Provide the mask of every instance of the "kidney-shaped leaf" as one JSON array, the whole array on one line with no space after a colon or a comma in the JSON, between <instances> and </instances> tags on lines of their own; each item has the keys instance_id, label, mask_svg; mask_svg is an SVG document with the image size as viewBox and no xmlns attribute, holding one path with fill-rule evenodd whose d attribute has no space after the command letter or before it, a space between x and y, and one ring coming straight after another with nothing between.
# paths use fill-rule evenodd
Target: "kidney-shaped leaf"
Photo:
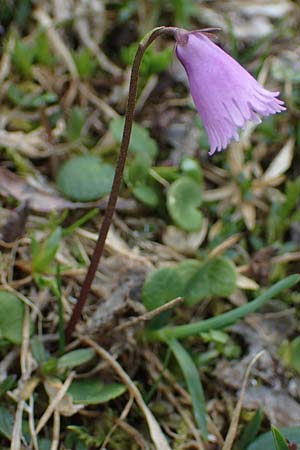
<instances>
[{"instance_id":1,"label":"kidney-shaped leaf","mask_svg":"<svg viewBox=\"0 0 300 450\"><path fill-rule=\"evenodd\" d=\"M70 394L75 404L98 404L103 403L118 397L123 394L126 390L126 386L118 383L105 384L96 378L91 379L84 379L74 380L71 385L67 393Z\"/></svg>"},{"instance_id":2,"label":"kidney-shaped leaf","mask_svg":"<svg viewBox=\"0 0 300 450\"><path fill-rule=\"evenodd\" d=\"M8 292L4 291L0 291L0 338L3 338L15 344L20 344L22 341L22 333L24 314L24 304L19 298L12 294Z\"/></svg>"},{"instance_id":3,"label":"kidney-shaped leaf","mask_svg":"<svg viewBox=\"0 0 300 450\"><path fill-rule=\"evenodd\" d=\"M200 185L195 181L187 176L183 176L174 182L170 187L167 193L167 208L170 215L176 225L186 231L196 231L201 229L203 221L203 216L200 210L198 209L202 202L202 190Z\"/></svg>"},{"instance_id":4,"label":"kidney-shaped leaf","mask_svg":"<svg viewBox=\"0 0 300 450\"><path fill-rule=\"evenodd\" d=\"M60 190L65 196L75 201L90 201L98 199L104 196L110 192L114 175L114 169L112 165L104 163L102 161L99 157L91 155L84 156L77 156L65 162L60 169L57 178L57 183Z\"/></svg>"},{"instance_id":5,"label":"kidney-shaped leaf","mask_svg":"<svg viewBox=\"0 0 300 450\"><path fill-rule=\"evenodd\" d=\"M185 285L184 297L188 305L193 305L204 298L212 296L218 296L227 297L236 289L237 276L234 264L226 257L221 256L212 259L205 263L197 270L194 273Z\"/></svg>"},{"instance_id":6,"label":"kidney-shaped leaf","mask_svg":"<svg viewBox=\"0 0 300 450\"><path fill-rule=\"evenodd\" d=\"M142 299L144 304L148 310L152 310L166 303L171 300L183 295L183 283L181 278L176 269L168 268L161 268L156 270L155 270L148 275L144 284L142 294Z\"/></svg>"}]
</instances>

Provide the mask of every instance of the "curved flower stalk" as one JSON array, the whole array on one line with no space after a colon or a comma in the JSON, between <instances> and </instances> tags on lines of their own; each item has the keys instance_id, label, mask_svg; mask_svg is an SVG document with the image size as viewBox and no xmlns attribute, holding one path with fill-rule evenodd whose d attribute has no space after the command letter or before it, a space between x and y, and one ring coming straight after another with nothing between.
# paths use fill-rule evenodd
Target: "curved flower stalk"
<instances>
[{"instance_id":1,"label":"curved flower stalk","mask_svg":"<svg viewBox=\"0 0 300 450\"><path fill-rule=\"evenodd\" d=\"M176 30L176 55L185 68L187 73L192 97L207 132L210 146L210 155L225 148L232 139L238 140L238 128L243 128L248 120L260 123L259 115L266 116L286 110L283 101L278 99L279 92L272 92L265 89L236 61L210 40L209 33L200 30L189 32L182 30Z\"/></svg>"},{"instance_id":2,"label":"curved flower stalk","mask_svg":"<svg viewBox=\"0 0 300 450\"><path fill-rule=\"evenodd\" d=\"M257 113L264 116L285 110L283 102L277 98L278 92L269 92L259 85L253 77L234 60L217 46L207 37L212 29L190 32L173 27L165 27L161 26L152 30L143 38L138 47L133 63L122 140L112 188L95 247L88 270L82 285L81 291L66 330L66 336L69 341L79 320L102 255L107 235L113 216L121 185L130 139L135 107L140 64L145 51L157 37L167 34L173 35L176 40L176 53L185 68L189 78L191 93L208 134L211 149L210 154L225 148L232 138L238 139L237 129L244 126L247 120L259 120Z\"/></svg>"}]
</instances>

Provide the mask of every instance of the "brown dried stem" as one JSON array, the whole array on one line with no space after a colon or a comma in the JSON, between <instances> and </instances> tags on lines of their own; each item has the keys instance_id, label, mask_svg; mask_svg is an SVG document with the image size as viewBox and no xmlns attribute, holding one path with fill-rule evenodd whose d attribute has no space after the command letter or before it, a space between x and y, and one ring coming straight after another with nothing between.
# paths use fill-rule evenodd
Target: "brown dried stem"
<instances>
[{"instance_id":1,"label":"brown dried stem","mask_svg":"<svg viewBox=\"0 0 300 450\"><path fill-rule=\"evenodd\" d=\"M176 28L172 27L158 27L148 33L139 44L135 57L132 68L125 119L124 127L121 145L113 182L112 188L103 220L100 229L98 238L85 279L84 280L78 300L75 306L70 320L66 329L66 339L70 341L87 299L88 294L100 261L103 252L106 239L112 220L121 185L130 139L135 108L140 66L143 55L150 44L158 37L163 34L175 34Z\"/></svg>"}]
</instances>

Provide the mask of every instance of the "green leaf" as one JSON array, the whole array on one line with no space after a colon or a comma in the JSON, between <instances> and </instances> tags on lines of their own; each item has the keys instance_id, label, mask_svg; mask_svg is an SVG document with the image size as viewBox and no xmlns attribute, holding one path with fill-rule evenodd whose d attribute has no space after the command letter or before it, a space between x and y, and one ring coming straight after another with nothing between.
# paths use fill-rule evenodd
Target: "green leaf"
<instances>
[{"instance_id":1,"label":"green leaf","mask_svg":"<svg viewBox=\"0 0 300 450\"><path fill-rule=\"evenodd\" d=\"M145 281L142 292L142 300L144 304L148 310L152 310L158 307L163 305L169 301L178 297L182 296L183 292L183 284L181 279L176 269L170 268L161 268L153 271L148 275Z\"/></svg>"},{"instance_id":2,"label":"green leaf","mask_svg":"<svg viewBox=\"0 0 300 450\"><path fill-rule=\"evenodd\" d=\"M133 187L132 191L133 195L140 201L147 206L154 208L159 204L159 199L160 201L159 195L156 189L152 186L151 186L144 184L139 184Z\"/></svg>"},{"instance_id":3,"label":"green leaf","mask_svg":"<svg viewBox=\"0 0 300 450\"><path fill-rule=\"evenodd\" d=\"M262 434L253 442L247 447L247 450L263 450L261 449L270 450L277 450L273 437L271 430L269 432ZM296 442L294 443L300 444L300 427L289 427L287 428L282 428L279 430L281 434L291 442Z\"/></svg>"},{"instance_id":4,"label":"green leaf","mask_svg":"<svg viewBox=\"0 0 300 450\"><path fill-rule=\"evenodd\" d=\"M58 359L58 369L74 368L84 364L91 360L94 357L95 353L92 349L88 348L84 349L78 349L65 354Z\"/></svg>"},{"instance_id":5,"label":"green leaf","mask_svg":"<svg viewBox=\"0 0 300 450\"><path fill-rule=\"evenodd\" d=\"M0 434L6 438L11 440L13 429L13 417L10 413L5 407L1 406L0 407Z\"/></svg>"},{"instance_id":6,"label":"green leaf","mask_svg":"<svg viewBox=\"0 0 300 450\"><path fill-rule=\"evenodd\" d=\"M57 179L57 183L60 190L66 197L76 201L90 201L98 199L108 194L111 190L114 174L114 169L112 165L104 163L98 156L86 155L88 156L80 156L72 158L63 164L59 171Z\"/></svg>"},{"instance_id":7,"label":"green leaf","mask_svg":"<svg viewBox=\"0 0 300 450\"><path fill-rule=\"evenodd\" d=\"M253 441L259 430L261 425L263 414L263 412L261 408L259 408L254 415L247 425L245 427L237 444L237 448L240 450L246 450L247 446Z\"/></svg>"},{"instance_id":8,"label":"green leaf","mask_svg":"<svg viewBox=\"0 0 300 450\"><path fill-rule=\"evenodd\" d=\"M127 167L125 174L125 179L126 183L129 187L133 187L139 183L145 183L151 166L152 158L147 154L140 153L136 153L133 159Z\"/></svg>"},{"instance_id":9,"label":"green leaf","mask_svg":"<svg viewBox=\"0 0 300 450\"><path fill-rule=\"evenodd\" d=\"M171 183L177 180L179 175L178 168L179 167L173 166L155 166L157 167L152 167L152 170L157 173L160 177Z\"/></svg>"},{"instance_id":10,"label":"green leaf","mask_svg":"<svg viewBox=\"0 0 300 450\"><path fill-rule=\"evenodd\" d=\"M97 67L97 63L95 58L92 54L90 50L87 48L85 48L81 50L76 52L73 52L73 57L75 65L77 69L77 71L81 79L86 79L92 76L94 73Z\"/></svg>"},{"instance_id":11,"label":"green leaf","mask_svg":"<svg viewBox=\"0 0 300 450\"><path fill-rule=\"evenodd\" d=\"M155 186L149 182L149 170L151 166L152 159L149 154L139 152L135 154L133 159L127 167L125 173L124 178L128 187L130 188L134 196L140 201L146 205L153 208L157 206L159 202L159 194Z\"/></svg>"},{"instance_id":12,"label":"green leaf","mask_svg":"<svg viewBox=\"0 0 300 450\"><path fill-rule=\"evenodd\" d=\"M274 442L276 450L289 450L286 439L283 435L275 426L271 425L271 429Z\"/></svg>"},{"instance_id":13,"label":"green leaf","mask_svg":"<svg viewBox=\"0 0 300 450\"><path fill-rule=\"evenodd\" d=\"M55 58L52 53L50 47L47 32L43 29L41 29L37 34L35 41L34 53L35 61L41 64L48 66L52 66L55 60Z\"/></svg>"},{"instance_id":14,"label":"green leaf","mask_svg":"<svg viewBox=\"0 0 300 450\"><path fill-rule=\"evenodd\" d=\"M97 404L104 403L120 396L126 391L126 387L124 385L116 383L108 384L103 384L99 379L93 378L95 379L86 379L74 380L71 385L68 392L72 397L74 404Z\"/></svg>"},{"instance_id":15,"label":"green leaf","mask_svg":"<svg viewBox=\"0 0 300 450\"><path fill-rule=\"evenodd\" d=\"M191 397L193 408L194 415L198 426L204 437L206 440L208 433L207 429L206 416L206 407L205 402L204 393L198 370L194 362L189 354L177 340L173 339L167 342L171 349L181 369Z\"/></svg>"},{"instance_id":16,"label":"green leaf","mask_svg":"<svg viewBox=\"0 0 300 450\"><path fill-rule=\"evenodd\" d=\"M178 297L182 296L183 292L183 283L175 268L161 268L155 270L148 275L145 281L142 292L142 301L148 310L152 310ZM160 314L153 319L151 321L149 325L153 328L158 328L164 325L171 315L173 311L169 310Z\"/></svg>"},{"instance_id":17,"label":"green leaf","mask_svg":"<svg viewBox=\"0 0 300 450\"><path fill-rule=\"evenodd\" d=\"M24 315L24 304L19 298L12 294L8 292L4 291L0 291L0 339L4 338L10 342L16 344L20 344L22 341L22 334Z\"/></svg>"},{"instance_id":18,"label":"green leaf","mask_svg":"<svg viewBox=\"0 0 300 450\"><path fill-rule=\"evenodd\" d=\"M190 306L207 297L214 296L218 296L227 297L232 294L236 287L237 276L235 267L231 260L223 256L219 256L210 260L201 266L188 281L185 287L184 296L187 303Z\"/></svg>"},{"instance_id":19,"label":"green leaf","mask_svg":"<svg viewBox=\"0 0 300 450\"><path fill-rule=\"evenodd\" d=\"M73 142L79 139L81 135L83 127L85 121L85 117L83 112L82 109L77 106L75 106L71 109L70 114L67 123L66 133L67 135L67 139L69 142Z\"/></svg>"},{"instance_id":20,"label":"green leaf","mask_svg":"<svg viewBox=\"0 0 300 450\"><path fill-rule=\"evenodd\" d=\"M46 272L49 266L54 259L57 251L59 247L62 235L62 231L60 227L57 227L46 240L46 241L41 244L37 244L36 240L32 240L32 254L33 258L32 263L33 271L39 273Z\"/></svg>"},{"instance_id":21,"label":"green leaf","mask_svg":"<svg viewBox=\"0 0 300 450\"><path fill-rule=\"evenodd\" d=\"M16 376L14 375L10 375L6 377L6 379L2 382L0 384L0 398L8 391L12 389L15 384Z\"/></svg>"},{"instance_id":22,"label":"green leaf","mask_svg":"<svg viewBox=\"0 0 300 450\"><path fill-rule=\"evenodd\" d=\"M200 185L192 179L186 176L181 177L172 184L168 190L167 195L167 208L170 215L176 225L188 232L197 231L201 229L203 221L203 215L198 209L202 202L202 189Z\"/></svg>"},{"instance_id":23,"label":"green leaf","mask_svg":"<svg viewBox=\"0 0 300 450\"><path fill-rule=\"evenodd\" d=\"M279 353L285 365L292 368L298 372L299 374L300 372L300 336L298 336L290 342L288 340L284 340L280 346L279 351Z\"/></svg>"},{"instance_id":24,"label":"green leaf","mask_svg":"<svg viewBox=\"0 0 300 450\"><path fill-rule=\"evenodd\" d=\"M195 274L200 269L203 264L198 260L192 259L187 259L182 261L178 264L176 269L177 271L180 275L183 280L185 285L186 285Z\"/></svg>"},{"instance_id":25,"label":"green leaf","mask_svg":"<svg viewBox=\"0 0 300 450\"><path fill-rule=\"evenodd\" d=\"M137 153L147 154L153 159L155 158L158 152L158 147L156 141L150 137L149 131L138 124L134 122L133 124L131 136L130 141L129 148L132 152ZM124 125L124 117L118 117L110 122L109 128L115 139L120 143L122 138L123 131Z\"/></svg>"},{"instance_id":26,"label":"green leaf","mask_svg":"<svg viewBox=\"0 0 300 450\"><path fill-rule=\"evenodd\" d=\"M34 57L34 52L33 48L19 40L17 40L12 54L12 60L17 69L20 73L26 77L30 76L31 75L32 65Z\"/></svg>"},{"instance_id":27,"label":"green leaf","mask_svg":"<svg viewBox=\"0 0 300 450\"><path fill-rule=\"evenodd\" d=\"M15 85L13 83L8 89L7 94L9 98L15 105L20 106L24 108L33 109L42 108L54 103L57 101L57 95L51 92L42 92L44 93L36 92L29 93L24 92Z\"/></svg>"},{"instance_id":28,"label":"green leaf","mask_svg":"<svg viewBox=\"0 0 300 450\"><path fill-rule=\"evenodd\" d=\"M49 352L46 349L43 342L41 341L40 337L36 335L32 337L31 342L31 349L33 357L35 358L38 363L41 363L49 360L51 356Z\"/></svg>"}]
</instances>

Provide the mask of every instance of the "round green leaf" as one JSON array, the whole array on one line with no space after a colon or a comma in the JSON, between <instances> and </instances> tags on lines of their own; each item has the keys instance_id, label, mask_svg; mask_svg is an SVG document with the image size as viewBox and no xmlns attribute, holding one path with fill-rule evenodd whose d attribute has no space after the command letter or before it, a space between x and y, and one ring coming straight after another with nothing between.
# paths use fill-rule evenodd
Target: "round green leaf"
<instances>
[{"instance_id":1,"label":"round green leaf","mask_svg":"<svg viewBox=\"0 0 300 450\"><path fill-rule=\"evenodd\" d=\"M20 344L22 341L22 333L24 314L24 304L19 298L12 294L5 291L0 291L0 339L2 338L6 339L12 343L16 344Z\"/></svg>"},{"instance_id":2,"label":"round green leaf","mask_svg":"<svg viewBox=\"0 0 300 450\"><path fill-rule=\"evenodd\" d=\"M264 449L271 450L276 450L272 434L272 431L262 434L249 445L246 450L260 450ZM279 430L284 436L286 438L291 442L296 442L299 446L300 442L300 427L290 427L288 428L282 428Z\"/></svg>"},{"instance_id":3,"label":"round green leaf","mask_svg":"<svg viewBox=\"0 0 300 450\"><path fill-rule=\"evenodd\" d=\"M152 310L163 305L169 301L182 296L184 287L182 279L176 269L168 268L161 268L156 270L155 270L148 275L144 284L142 294L142 301L148 310ZM150 328L159 328L165 325L169 319L173 311L169 310L161 313L151 320L149 324Z\"/></svg>"},{"instance_id":4,"label":"round green leaf","mask_svg":"<svg viewBox=\"0 0 300 450\"><path fill-rule=\"evenodd\" d=\"M150 273L147 277L144 284L142 294L142 299L144 304L148 310L152 310L166 303L171 300L183 295L183 282L176 269L168 268L160 268Z\"/></svg>"},{"instance_id":5,"label":"round green leaf","mask_svg":"<svg viewBox=\"0 0 300 450\"><path fill-rule=\"evenodd\" d=\"M231 260L225 257L221 256L213 259L208 263L208 276L211 283L211 287L212 295L218 296L227 297L232 294L236 287L237 279L237 275L235 267Z\"/></svg>"},{"instance_id":6,"label":"round green leaf","mask_svg":"<svg viewBox=\"0 0 300 450\"><path fill-rule=\"evenodd\" d=\"M65 196L75 201L90 201L95 200L104 196L110 192L114 175L114 169L112 165L103 163L99 157L90 155L75 157L65 162L60 169L57 178L57 183L60 190Z\"/></svg>"},{"instance_id":7,"label":"round green leaf","mask_svg":"<svg viewBox=\"0 0 300 450\"><path fill-rule=\"evenodd\" d=\"M143 184L137 184L132 190L132 192L136 198L147 206L153 208L157 206L159 202L159 196L155 188L154 187Z\"/></svg>"},{"instance_id":8,"label":"round green leaf","mask_svg":"<svg viewBox=\"0 0 300 450\"><path fill-rule=\"evenodd\" d=\"M196 231L201 229L203 221L203 215L198 209L202 202L202 190L199 184L191 178L185 176L180 178L172 184L167 193L167 208L170 215L176 225L186 231Z\"/></svg>"},{"instance_id":9,"label":"round green leaf","mask_svg":"<svg viewBox=\"0 0 300 450\"><path fill-rule=\"evenodd\" d=\"M194 274L201 268L202 264L200 261L193 259L186 259L178 264L177 269L177 270L185 284L187 284Z\"/></svg>"},{"instance_id":10,"label":"round green leaf","mask_svg":"<svg viewBox=\"0 0 300 450\"><path fill-rule=\"evenodd\" d=\"M123 394L126 390L126 386L118 383L106 384L102 383L99 379L95 378L91 379L84 379L74 380L71 385L67 393L70 394L75 404L97 404L104 403L110 400L118 397Z\"/></svg>"},{"instance_id":11,"label":"round green leaf","mask_svg":"<svg viewBox=\"0 0 300 450\"><path fill-rule=\"evenodd\" d=\"M191 306L202 300L202 299L210 297L212 294L208 272L206 265L207 264L203 264L194 274L187 282L185 286L184 295L185 302L190 306Z\"/></svg>"},{"instance_id":12,"label":"round green leaf","mask_svg":"<svg viewBox=\"0 0 300 450\"><path fill-rule=\"evenodd\" d=\"M237 278L235 267L232 262L228 258L220 256L210 260L201 266L188 281L185 287L184 297L188 305L193 305L204 298L212 296L218 296L227 297L235 290Z\"/></svg>"}]
</instances>

